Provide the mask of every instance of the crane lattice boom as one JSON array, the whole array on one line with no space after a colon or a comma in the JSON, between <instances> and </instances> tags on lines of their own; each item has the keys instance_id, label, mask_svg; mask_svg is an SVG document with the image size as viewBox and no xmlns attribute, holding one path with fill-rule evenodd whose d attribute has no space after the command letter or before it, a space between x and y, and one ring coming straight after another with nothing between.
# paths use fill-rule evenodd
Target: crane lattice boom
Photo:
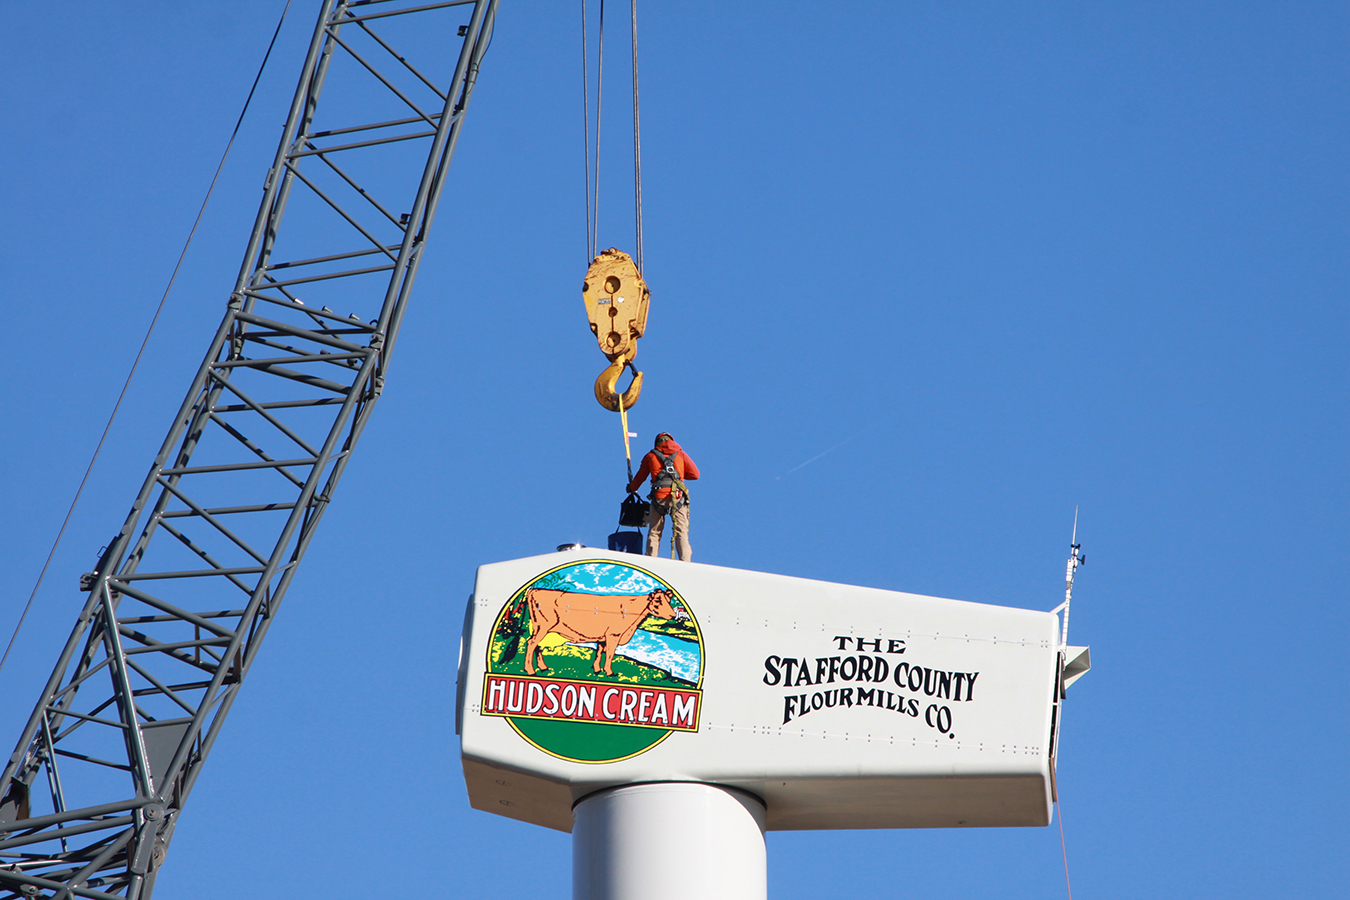
<instances>
[{"instance_id":1,"label":"crane lattice boom","mask_svg":"<svg viewBox=\"0 0 1350 900\"><path fill-rule=\"evenodd\" d=\"M89 597L0 780L0 899L39 897L147 898L186 801L374 407L383 382L495 16L497 0L324 0L279 147L265 181L262 202L226 312L124 524L81 585Z\"/></svg>"}]
</instances>

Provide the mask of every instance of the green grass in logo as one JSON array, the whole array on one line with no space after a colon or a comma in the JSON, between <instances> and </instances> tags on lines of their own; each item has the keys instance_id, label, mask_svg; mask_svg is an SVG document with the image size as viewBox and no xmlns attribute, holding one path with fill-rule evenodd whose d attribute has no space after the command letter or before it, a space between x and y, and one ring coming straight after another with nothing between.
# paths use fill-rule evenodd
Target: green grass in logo
<instances>
[{"instance_id":1,"label":"green grass in logo","mask_svg":"<svg viewBox=\"0 0 1350 900\"><path fill-rule=\"evenodd\" d=\"M519 718L511 718L511 722L522 735L537 745L560 757L585 762L607 762L628 757L646 750L666 737L670 732L661 729L641 728L602 724Z\"/></svg>"}]
</instances>

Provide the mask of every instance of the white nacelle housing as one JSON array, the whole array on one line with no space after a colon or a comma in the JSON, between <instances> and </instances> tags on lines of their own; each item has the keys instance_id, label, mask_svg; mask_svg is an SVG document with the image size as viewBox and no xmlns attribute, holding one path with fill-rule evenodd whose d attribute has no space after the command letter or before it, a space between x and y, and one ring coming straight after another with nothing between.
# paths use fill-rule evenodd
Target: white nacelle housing
<instances>
[{"instance_id":1,"label":"white nacelle housing","mask_svg":"<svg viewBox=\"0 0 1350 900\"><path fill-rule=\"evenodd\" d=\"M1053 714L1060 661L1056 616L1051 614L583 548L480 567L467 614L459 670L457 723L470 802L476 808L570 832L574 802L599 789L638 782L702 781L744 790L765 802L767 829L797 829L1046 825L1050 821Z\"/></svg>"}]
</instances>

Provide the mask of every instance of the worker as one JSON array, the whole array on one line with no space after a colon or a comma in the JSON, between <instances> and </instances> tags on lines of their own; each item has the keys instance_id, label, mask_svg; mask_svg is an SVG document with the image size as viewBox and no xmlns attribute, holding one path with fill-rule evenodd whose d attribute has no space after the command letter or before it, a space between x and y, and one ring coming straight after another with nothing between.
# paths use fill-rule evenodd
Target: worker
<instances>
[{"instance_id":1,"label":"worker","mask_svg":"<svg viewBox=\"0 0 1350 900\"><path fill-rule=\"evenodd\" d=\"M651 477L651 505L647 521L648 529L646 555L658 556L666 516L671 515L674 542L680 561L691 561L691 547L688 539L689 523L689 496L685 481L699 479L699 469L669 433L662 432L656 436L653 450L647 453L640 463L638 473L627 486L628 493L634 493L649 476Z\"/></svg>"}]
</instances>

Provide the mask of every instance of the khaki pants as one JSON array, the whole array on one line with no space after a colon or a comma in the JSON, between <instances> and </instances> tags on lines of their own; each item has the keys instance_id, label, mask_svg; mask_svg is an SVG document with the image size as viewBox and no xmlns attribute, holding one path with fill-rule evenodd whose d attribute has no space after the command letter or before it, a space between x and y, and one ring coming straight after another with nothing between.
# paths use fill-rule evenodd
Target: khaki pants
<instances>
[{"instance_id":1,"label":"khaki pants","mask_svg":"<svg viewBox=\"0 0 1350 900\"><path fill-rule=\"evenodd\" d=\"M691 547L688 539L689 523L689 508L687 502L672 511L672 503L671 499L661 500L653 499L647 521L648 529L646 556L660 556L665 517L670 514L673 525L673 532L676 550L681 561L691 561Z\"/></svg>"}]
</instances>

